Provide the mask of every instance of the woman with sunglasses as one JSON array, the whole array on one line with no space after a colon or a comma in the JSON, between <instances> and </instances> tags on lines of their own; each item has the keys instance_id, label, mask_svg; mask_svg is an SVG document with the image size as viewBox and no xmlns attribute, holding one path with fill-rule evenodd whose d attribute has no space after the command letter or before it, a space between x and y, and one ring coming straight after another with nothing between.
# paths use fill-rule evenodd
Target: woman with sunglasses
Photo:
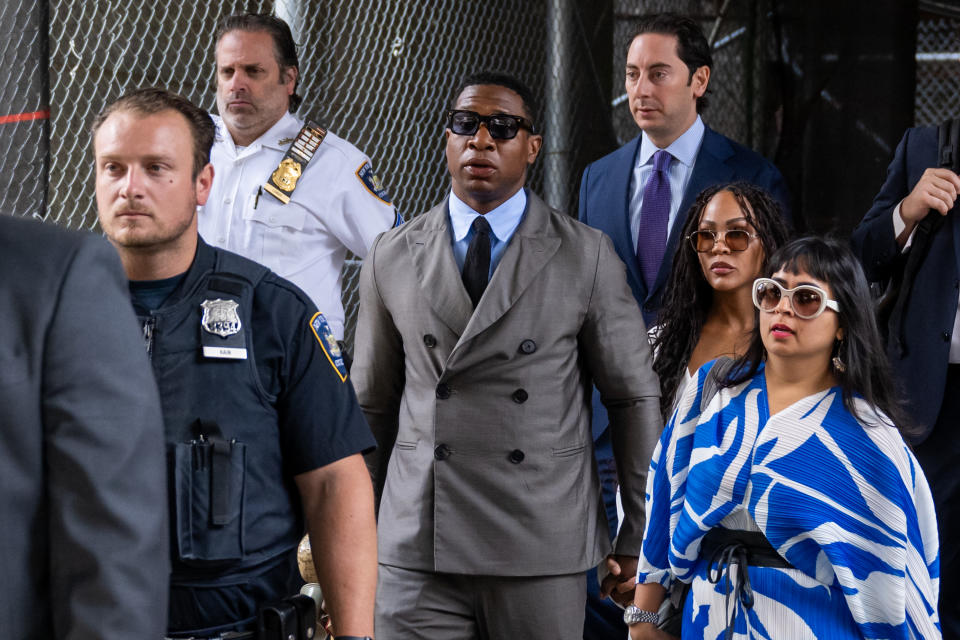
<instances>
[{"instance_id":1,"label":"woman with sunglasses","mask_svg":"<svg viewBox=\"0 0 960 640\"><path fill-rule=\"evenodd\" d=\"M657 324L653 330L654 368L661 383L661 407L665 421L669 419L675 398L702 365L718 357L742 354L748 345L754 324L754 311L750 296L752 281L761 274L768 257L788 240L789 232L779 204L763 189L748 183L739 182L708 188L700 194L691 209L683 232L684 244L675 254L671 276Z\"/></svg>"},{"instance_id":2,"label":"woman with sunglasses","mask_svg":"<svg viewBox=\"0 0 960 640\"><path fill-rule=\"evenodd\" d=\"M692 585L684 603L683 638L941 638L936 610L939 572L936 522L930 493L922 472L895 425L906 425L895 396L865 277L849 248L837 242L805 237L789 243L770 258L767 278L759 278L750 291L758 313L751 343L714 395L703 402L704 384L688 385L654 455L648 482L647 527L640 558L634 617L646 620L630 627L633 639L666 637L652 623L667 588L678 580Z\"/></svg>"}]
</instances>

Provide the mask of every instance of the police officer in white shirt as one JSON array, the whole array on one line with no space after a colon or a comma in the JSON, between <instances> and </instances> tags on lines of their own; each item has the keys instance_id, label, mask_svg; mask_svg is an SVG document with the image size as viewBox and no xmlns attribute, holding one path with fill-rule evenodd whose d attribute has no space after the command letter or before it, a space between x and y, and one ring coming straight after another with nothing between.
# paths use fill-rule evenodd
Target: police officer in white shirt
<instances>
[{"instance_id":1,"label":"police officer in white shirt","mask_svg":"<svg viewBox=\"0 0 960 640\"><path fill-rule=\"evenodd\" d=\"M216 173L210 196L199 217L199 231L205 240L259 262L301 287L326 317L337 339L343 339L344 311L341 300L342 270L348 250L363 259L377 234L402 222L366 155L350 143L316 125L307 127L291 114L303 100L296 92L299 70L296 48L288 24L275 17L259 13L223 17L218 27L216 42L217 96L217 137L210 157Z\"/></svg>"}]
</instances>

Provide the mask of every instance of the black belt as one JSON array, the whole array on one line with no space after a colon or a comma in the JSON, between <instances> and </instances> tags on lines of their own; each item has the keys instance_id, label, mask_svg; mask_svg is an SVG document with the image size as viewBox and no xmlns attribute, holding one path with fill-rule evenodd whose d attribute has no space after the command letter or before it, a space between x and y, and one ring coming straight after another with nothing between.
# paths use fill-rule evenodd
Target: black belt
<instances>
[{"instance_id":1,"label":"black belt","mask_svg":"<svg viewBox=\"0 0 960 640\"><path fill-rule=\"evenodd\" d=\"M730 567L735 563L739 566L732 593L736 599L737 609L740 605L750 610L755 602L749 577L748 566L756 566L782 568L794 568L791 564L778 553L764 535L759 532L714 528L709 531L701 542L700 557L710 558L707 575L708 581L717 585L721 579L725 579L725 612L727 616L726 640L732 639L736 614L731 621L729 614L729 600L731 593Z\"/></svg>"}]
</instances>

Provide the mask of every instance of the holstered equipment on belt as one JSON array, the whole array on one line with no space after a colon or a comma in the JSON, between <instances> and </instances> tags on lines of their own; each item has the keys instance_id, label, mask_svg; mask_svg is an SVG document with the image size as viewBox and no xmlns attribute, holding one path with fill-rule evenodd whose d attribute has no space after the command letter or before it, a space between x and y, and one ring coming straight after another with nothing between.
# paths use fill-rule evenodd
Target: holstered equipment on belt
<instances>
[{"instance_id":1,"label":"holstered equipment on belt","mask_svg":"<svg viewBox=\"0 0 960 640\"><path fill-rule=\"evenodd\" d=\"M258 640L310 640L314 638L316 627L316 605L313 599L304 595L296 595L273 603L267 604L261 607L258 622Z\"/></svg>"}]
</instances>

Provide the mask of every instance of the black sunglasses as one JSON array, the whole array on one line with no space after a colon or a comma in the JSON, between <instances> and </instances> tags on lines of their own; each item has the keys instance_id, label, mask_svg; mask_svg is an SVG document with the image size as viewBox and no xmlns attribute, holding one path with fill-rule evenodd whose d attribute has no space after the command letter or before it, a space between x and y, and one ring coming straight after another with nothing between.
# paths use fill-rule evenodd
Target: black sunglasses
<instances>
[{"instance_id":1,"label":"black sunglasses","mask_svg":"<svg viewBox=\"0 0 960 640\"><path fill-rule=\"evenodd\" d=\"M505 114L495 114L484 116L472 111L451 109L447 114L447 126L454 134L471 136L477 133L481 124L485 125L491 138L501 140L509 140L516 136L521 127L534 134L533 124L528 120L520 116Z\"/></svg>"}]
</instances>

